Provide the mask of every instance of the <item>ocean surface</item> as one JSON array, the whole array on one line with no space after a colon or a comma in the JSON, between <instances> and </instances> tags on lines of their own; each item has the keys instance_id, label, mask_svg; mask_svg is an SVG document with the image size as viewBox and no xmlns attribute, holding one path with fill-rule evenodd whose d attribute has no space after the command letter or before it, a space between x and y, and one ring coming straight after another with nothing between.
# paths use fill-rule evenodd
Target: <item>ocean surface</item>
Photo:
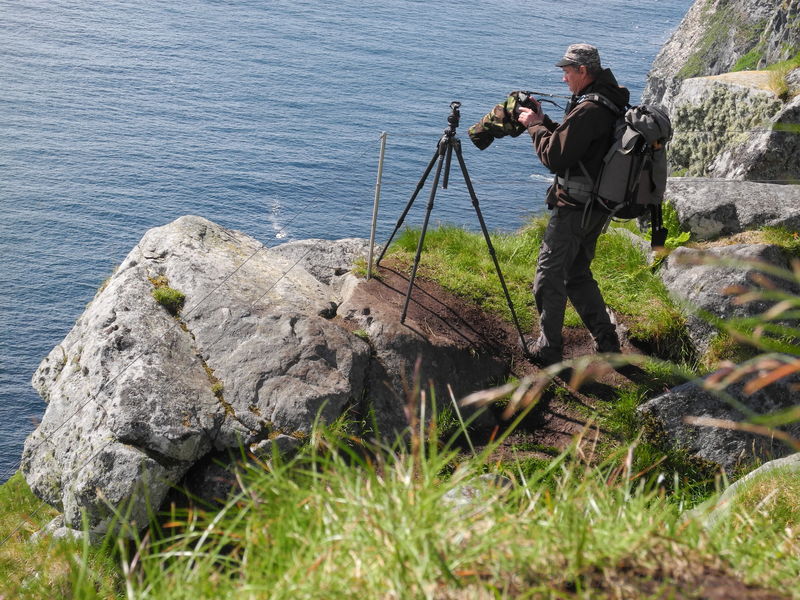
<instances>
[{"instance_id":1,"label":"ocean surface","mask_svg":"<svg viewBox=\"0 0 800 600\"><path fill-rule=\"evenodd\" d=\"M527 136L500 139L482 153L471 144L465 130L515 89L568 94L555 64L569 43L584 41L598 45L603 61L638 102L653 58L691 5L691 0L476 1L356 1L186 0L180 3L133 0L0 0L0 475L1 483L18 469L23 442L46 408L29 381L39 362L65 336L101 284L148 229L192 213L245 232L269 246L295 239L369 237L381 134L388 134L376 242L386 241L436 149L454 100L462 103L459 130L466 164L489 229L513 230L544 209L542 198L549 178L533 156ZM449 188L437 192L431 223L455 223L474 230L480 227L455 160ZM408 226L420 226L428 196L427 187L405 220ZM560 109L546 108L556 118Z\"/></svg>"}]
</instances>

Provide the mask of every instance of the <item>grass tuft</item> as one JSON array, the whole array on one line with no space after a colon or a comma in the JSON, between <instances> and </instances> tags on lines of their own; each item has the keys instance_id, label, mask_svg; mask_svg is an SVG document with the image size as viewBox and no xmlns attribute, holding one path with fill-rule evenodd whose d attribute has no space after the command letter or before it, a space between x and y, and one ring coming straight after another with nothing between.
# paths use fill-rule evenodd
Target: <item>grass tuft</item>
<instances>
[{"instance_id":1,"label":"grass tuft","mask_svg":"<svg viewBox=\"0 0 800 600\"><path fill-rule=\"evenodd\" d=\"M172 316L177 316L185 302L185 295L181 292L175 289L168 287L157 287L151 291L153 298L167 310Z\"/></svg>"},{"instance_id":2,"label":"grass tuft","mask_svg":"<svg viewBox=\"0 0 800 600\"><path fill-rule=\"evenodd\" d=\"M318 430L305 450L288 462L276 457L269 465L253 466L242 477L243 491L218 514L189 513L172 515L172 534L151 541L138 557L126 556L133 596L160 599L211 597L328 598L334 597L399 598L565 597L567 592L583 589L593 598L657 597L661 590L686 591L699 584L686 571L689 556L693 572L718 571L732 578L742 564L753 566L752 582L786 590L800 565L798 556L786 556L769 571L757 569L752 553L764 556L792 541L774 527L759 535L754 547L743 544L730 531L712 538L693 523L680 523L680 505L662 491L663 472L637 476L626 459L628 451L619 452L597 467L588 467L573 450L548 461L490 466L483 455L460 462L452 469L453 454L424 442L417 452L369 446L364 442ZM658 594L648 586L654 577L660 581Z\"/></svg>"},{"instance_id":3,"label":"grass tuft","mask_svg":"<svg viewBox=\"0 0 800 600\"><path fill-rule=\"evenodd\" d=\"M31 541L31 535L42 528L57 515L57 511L43 503L33 495L21 474L17 473L0 487L0 598L23 600L39 600L43 598L118 598L121 590L121 574L115 556L105 547L90 546L85 539L51 539L45 536L36 541Z\"/></svg>"}]
</instances>

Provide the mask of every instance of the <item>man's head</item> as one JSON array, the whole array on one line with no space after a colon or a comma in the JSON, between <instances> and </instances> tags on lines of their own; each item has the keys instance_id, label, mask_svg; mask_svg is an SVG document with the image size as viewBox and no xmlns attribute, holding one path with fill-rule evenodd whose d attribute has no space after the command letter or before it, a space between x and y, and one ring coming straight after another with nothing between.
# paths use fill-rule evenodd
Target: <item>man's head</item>
<instances>
[{"instance_id":1,"label":"man's head","mask_svg":"<svg viewBox=\"0 0 800 600\"><path fill-rule=\"evenodd\" d=\"M556 67L561 67L564 72L563 81L568 84L570 91L576 94L580 92L593 82L602 69L600 58L597 48L591 45L583 43L569 45L563 58L556 63Z\"/></svg>"}]
</instances>

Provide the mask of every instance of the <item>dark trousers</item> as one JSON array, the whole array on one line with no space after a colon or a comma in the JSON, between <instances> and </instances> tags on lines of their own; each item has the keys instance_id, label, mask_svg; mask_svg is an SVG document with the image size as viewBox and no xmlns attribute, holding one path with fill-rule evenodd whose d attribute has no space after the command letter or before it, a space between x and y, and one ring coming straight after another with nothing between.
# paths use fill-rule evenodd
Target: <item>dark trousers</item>
<instances>
[{"instance_id":1,"label":"dark trousers","mask_svg":"<svg viewBox=\"0 0 800 600\"><path fill-rule=\"evenodd\" d=\"M582 320L602 349L603 341L617 340L616 329L606 310L606 305L590 269L591 262L594 257L597 240L609 216L596 209L587 217L585 225L581 225L583 210L566 207L555 207L551 216L540 251L534 283L534 295L540 318L541 333L538 344L544 353L561 356L563 343L562 330L567 299L572 303Z\"/></svg>"}]
</instances>

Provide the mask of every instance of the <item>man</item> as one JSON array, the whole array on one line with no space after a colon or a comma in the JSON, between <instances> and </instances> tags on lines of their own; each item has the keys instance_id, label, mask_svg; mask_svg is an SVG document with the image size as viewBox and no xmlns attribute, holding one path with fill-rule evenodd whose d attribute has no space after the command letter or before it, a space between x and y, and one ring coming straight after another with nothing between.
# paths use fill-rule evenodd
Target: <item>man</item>
<instances>
[{"instance_id":1,"label":"man","mask_svg":"<svg viewBox=\"0 0 800 600\"><path fill-rule=\"evenodd\" d=\"M540 104L534 109L522 108L517 120L530 132L536 153L544 166L557 176L547 195L547 206L553 211L546 230L540 251L534 283L534 295L540 318L540 335L532 350L532 360L541 365L554 364L562 359L562 331L566 302L568 298L593 336L597 352L620 352L620 346L615 327L608 314L604 300L590 270L597 240L609 216L596 205L588 205L593 182L599 173L603 158L612 141L614 125L618 115L613 106L620 111L628 104L630 95L626 88L619 86L611 70L602 68L597 48L583 43L570 45L562 59L555 64L563 69L563 79L572 93L563 122L556 123L543 113Z\"/></svg>"}]
</instances>

